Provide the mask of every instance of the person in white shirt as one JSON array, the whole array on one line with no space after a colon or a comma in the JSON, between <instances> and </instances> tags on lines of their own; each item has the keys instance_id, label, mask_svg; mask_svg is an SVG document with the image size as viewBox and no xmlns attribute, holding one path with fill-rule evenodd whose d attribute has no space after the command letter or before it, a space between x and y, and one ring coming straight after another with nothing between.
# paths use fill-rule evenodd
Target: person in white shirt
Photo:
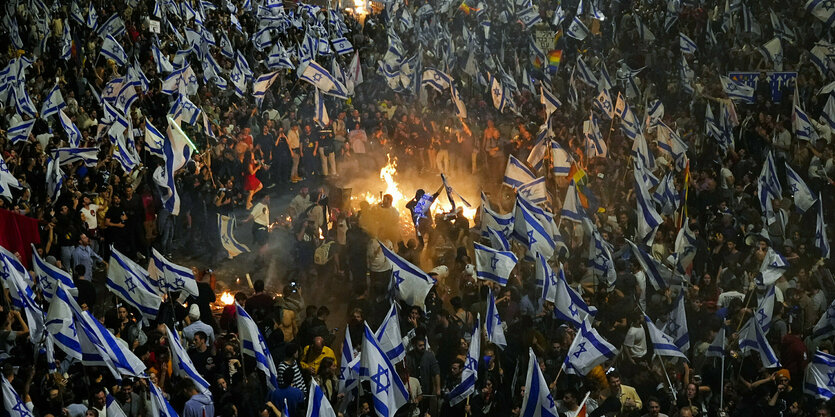
<instances>
[{"instance_id":1,"label":"person in white shirt","mask_svg":"<svg viewBox=\"0 0 835 417\"><path fill-rule=\"evenodd\" d=\"M183 336L189 343L193 343L195 333L202 330L207 336L207 344L211 346L214 343L215 335L212 327L200 320L200 313L199 306L192 304L189 308L189 312L186 318L187 326L183 330Z\"/></svg>"},{"instance_id":2,"label":"person in white shirt","mask_svg":"<svg viewBox=\"0 0 835 417\"><path fill-rule=\"evenodd\" d=\"M86 223L88 231L88 235L94 238L97 236L97 213L99 206L92 203L89 195L84 195L82 201L82 207L79 211L84 222ZM99 248L95 247L92 249L96 250Z\"/></svg>"},{"instance_id":3,"label":"person in white shirt","mask_svg":"<svg viewBox=\"0 0 835 417\"><path fill-rule=\"evenodd\" d=\"M246 223L253 220L253 227L252 232L253 236L253 240L257 245L262 246L267 243L270 221L269 207L270 197L265 194L262 198L251 210L250 215L242 222Z\"/></svg>"},{"instance_id":4,"label":"person in white shirt","mask_svg":"<svg viewBox=\"0 0 835 417\"><path fill-rule=\"evenodd\" d=\"M643 318L640 314L636 314L632 321L631 325L626 334L623 344L625 348L625 352L629 354L633 359L643 358L647 353L647 346L646 335L642 324Z\"/></svg>"},{"instance_id":5,"label":"person in white shirt","mask_svg":"<svg viewBox=\"0 0 835 417\"><path fill-rule=\"evenodd\" d=\"M287 134L287 143L291 153L292 162L291 175L291 181L295 183L301 180L298 174L298 170L300 158L300 150L299 127L298 122L293 121L291 124L290 129Z\"/></svg>"}]
</instances>

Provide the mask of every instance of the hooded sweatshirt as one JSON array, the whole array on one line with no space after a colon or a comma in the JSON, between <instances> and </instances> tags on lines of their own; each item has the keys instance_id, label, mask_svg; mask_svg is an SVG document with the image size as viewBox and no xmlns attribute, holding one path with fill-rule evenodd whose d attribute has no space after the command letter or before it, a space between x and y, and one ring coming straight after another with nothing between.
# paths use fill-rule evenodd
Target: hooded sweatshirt
<instances>
[{"instance_id":1,"label":"hooded sweatshirt","mask_svg":"<svg viewBox=\"0 0 835 417\"><path fill-rule=\"evenodd\" d=\"M215 417L215 409L212 400L207 395L200 393L194 395L186 402L183 415L182 417Z\"/></svg>"}]
</instances>

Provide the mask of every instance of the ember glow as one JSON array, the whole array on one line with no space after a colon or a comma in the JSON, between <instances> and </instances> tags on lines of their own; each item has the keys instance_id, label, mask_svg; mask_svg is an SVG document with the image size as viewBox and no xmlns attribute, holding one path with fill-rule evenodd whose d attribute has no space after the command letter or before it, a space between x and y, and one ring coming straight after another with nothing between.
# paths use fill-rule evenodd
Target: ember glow
<instances>
[{"instance_id":1,"label":"ember glow","mask_svg":"<svg viewBox=\"0 0 835 417\"><path fill-rule=\"evenodd\" d=\"M225 291L221 294L220 299L224 306L225 305L232 305L235 301L234 297L232 293L228 291Z\"/></svg>"}]
</instances>

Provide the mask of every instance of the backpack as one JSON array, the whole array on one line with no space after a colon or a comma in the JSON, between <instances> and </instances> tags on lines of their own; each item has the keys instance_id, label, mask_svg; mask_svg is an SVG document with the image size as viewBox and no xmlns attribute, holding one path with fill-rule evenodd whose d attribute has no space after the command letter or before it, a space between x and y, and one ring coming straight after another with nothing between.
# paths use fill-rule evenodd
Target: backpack
<instances>
[{"instance_id":1,"label":"backpack","mask_svg":"<svg viewBox=\"0 0 835 417\"><path fill-rule=\"evenodd\" d=\"M315 250L314 255L314 263L318 265L324 265L328 262L330 258L329 253L332 245L335 242L331 241L321 245Z\"/></svg>"}]
</instances>

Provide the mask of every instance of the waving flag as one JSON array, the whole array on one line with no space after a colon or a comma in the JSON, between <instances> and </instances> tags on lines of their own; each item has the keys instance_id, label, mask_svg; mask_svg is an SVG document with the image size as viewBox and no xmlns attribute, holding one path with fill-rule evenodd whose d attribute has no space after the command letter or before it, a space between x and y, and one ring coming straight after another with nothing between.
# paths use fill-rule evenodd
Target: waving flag
<instances>
[{"instance_id":1,"label":"waving flag","mask_svg":"<svg viewBox=\"0 0 835 417\"><path fill-rule=\"evenodd\" d=\"M30 119L28 120L23 120L16 124L9 127L6 134L12 144L16 144L20 142L27 141L30 135L36 119Z\"/></svg>"},{"instance_id":2,"label":"waving flag","mask_svg":"<svg viewBox=\"0 0 835 417\"><path fill-rule=\"evenodd\" d=\"M378 346L370 329L366 322L361 358L361 375L370 380L371 390L374 400L374 409L378 417L393 417L398 409L408 402L409 395L394 367L380 347Z\"/></svg>"},{"instance_id":3,"label":"waving flag","mask_svg":"<svg viewBox=\"0 0 835 417\"><path fill-rule=\"evenodd\" d=\"M337 415L330 403L330 402L325 396L323 391L316 381L311 377L310 395L309 393L306 415L306 417L336 417Z\"/></svg>"},{"instance_id":4,"label":"waving flag","mask_svg":"<svg viewBox=\"0 0 835 417\"><path fill-rule=\"evenodd\" d=\"M549 259L553 256L556 246L554 239L554 233L556 229L551 230L551 224L546 224L547 218L540 219L531 208L535 208L532 204L525 202L523 198L518 195L515 210L514 237L527 247L526 258L535 259L538 252ZM553 216L550 216L550 223L553 223Z\"/></svg>"},{"instance_id":5,"label":"waving flag","mask_svg":"<svg viewBox=\"0 0 835 417\"><path fill-rule=\"evenodd\" d=\"M171 354L172 368L175 375L193 380L199 391L207 396L211 397L210 384L200 375L188 354L182 345L177 333L172 331L166 324L165 326L167 333Z\"/></svg>"},{"instance_id":6,"label":"waving flag","mask_svg":"<svg viewBox=\"0 0 835 417\"><path fill-rule=\"evenodd\" d=\"M687 356L683 353L675 343L670 336L660 331L653 323L648 316L644 316L646 326L652 343L655 354L660 356L675 357L680 357L687 360Z\"/></svg>"},{"instance_id":7,"label":"waving flag","mask_svg":"<svg viewBox=\"0 0 835 417\"><path fill-rule=\"evenodd\" d=\"M147 319L156 319L162 300L160 296L149 284L150 279L147 272L141 267L113 247L111 257L108 267L108 277L106 283L107 288L128 304L139 310L143 317Z\"/></svg>"},{"instance_id":8,"label":"waving flag","mask_svg":"<svg viewBox=\"0 0 835 417\"><path fill-rule=\"evenodd\" d=\"M683 354L686 354L690 347L690 340L685 307L684 291L681 291L676 300L668 320L662 330L664 334L670 337L673 342Z\"/></svg>"},{"instance_id":9,"label":"waving flag","mask_svg":"<svg viewBox=\"0 0 835 417\"><path fill-rule=\"evenodd\" d=\"M565 219L572 222L581 223L586 216L585 212L580 201L573 178L570 180L565 196L563 200L563 204L560 215Z\"/></svg>"},{"instance_id":10,"label":"waving flag","mask_svg":"<svg viewBox=\"0 0 835 417\"><path fill-rule=\"evenodd\" d=\"M502 251L496 250L478 243L474 243L476 266L476 276L480 279L492 281L504 286L508 283L508 278L518 261L517 257L511 251Z\"/></svg>"},{"instance_id":11,"label":"waving flag","mask_svg":"<svg viewBox=\"0 0 835 417\"><path fill-rule=\"evenodd\" d=\"M656 40L654 35L646 25L641 21L638 13L633 14L635 22L636 27L639 36L642 41L646 43L650 43Z\"/></svg>"},{"instance_id":12,"label":"waving flag","mask_svg":"<svg viewBox=\"0 0 835 417\"><path fill-rule=\"evenodd\" d=\"M490 74L489 78L490 78L489 84L490 86L490 90L493 102L495 108L502 112L509 107L509 99L507 96L506 91L500 82L499 79Z\"/></svg>"},{"instance_id":13,"label":"waving flag","mask_svg":"<svg viewBox=\"0 0 835 417\"><path fill-rule=\"evenodd\" d=\"M688 219L686 217L681 224L683 224L677 235L674 246L675 271L683 275L691 265L696 253L696 237L694 233L690 228Z\"/></svg>"},{"instance_id":14,"label":"waving flag","mask_svg":"<svg viewBox=\"0 0 835 417\"><path fill-rule=\"evenodd\" d=\"M501 234L506 238L508 238L513 230L514 226L514 213L499 214L491 209L488 200L482 191L481 196L482 203L481 206L481 233L482 237L489 238L489 229L493 229Z\"/></svg>"},{"instance_id":15,"label":"waving flag","mask_svg":"<svg viewBox=\"0 0 835 417\"><path fill-rule=\"evenodd\" d=\"M4 403L4 407L9 416L10 417L34 417L33 411L27 404L23 402L18 394L14 389L8 379L4 376L2 376L2 390Z\"/></svg>"},{"instance_id":16,"label":"waving flag","mask_svg":"<svg viewBox=\"0 0 835 417\"><path fill-rule=\"evenodd\" d=\"M835 301L833 301L821 317L814 327L812 333L814 341L835 334Z\"/></svg>"},{"instance_id":17,"label":"waving flag","mask_svg":"<svg viewBox=\"0 0 835 417\"><path fill-rule=\"evenodd\" d=\"M51 301L58 286L60 284L71 291L75 290L75 286L69 273L45 261L38 255L34 245L32 245L33 250L32 255L32 262L35 273L38 280L38 284L42 291L44 298Z\"/></svg>"},{"instance_id":18,"label":"waving flag","mask_svg":"<svg viewBox=\"0 0 835 417\"><path fill-rule=\"evenodd\" d=\"M582 58L582 55L578 55L576 67L576 74L579 80L591 87L596 89L597 87L598 81L592 70L588 66Z\"/></svg>"},{"instance_id":19,"label":"waving flag","mask_svg":"<svg viewBox=\"0 0 835 417\"><path fill-rule=\"evenodd\" d=\"M98 26L97 20L98 16L94 3L90 3L88 10L88 14L86 22L87 27L92 30L96 30Z\"/></svg>"},{"instance_id":20,"label":"waving flag","mask_svg":"<svg viewBox=\"0 0 835 417\"><path fill-rule=\"evenodd\" d=\"M537 179L536 175L520 160L510 154L506 168L503 183L513 188L518 188L525 184Z\"/></svg>"},{"instance_id":21,"label":"waving flag","mask_svg":"<svg viewBox=\"0 0 835 417\"><path fill-rule=\"evenodd\" d=\"M157 128L150 123L150 122L146 117L145 122L145 134L144 139L147 151L164 158L164 145L167 139Z\"/></svg>"},{"instance_id":22,"label":"waving flag","mask_svg":"<svg viewBox=\"0 0 835 417\"><path fill-rule=\"evenodd\" d=\"M338 393L348 395L359 384L360 358L359 354L355 357L350 331L346 331L341 350L340 369L338 388Z\"/></svg>"},{"instance_id":23,"label":"waving flag","mask_svg":"<svg viewBox=\"0 0 835 417\"><path fill-rule=\"evenodd\" d=\"M656 290L662 290L668 287L674 280L680 282L680 277L675 274L668 268L650 256L648 253L631 241L627 240L636 258L647 275L650 283Z\"/></svg>"},{"instance_id":24,"label":"waving flag","mask_svg":"<svg viewBox=\"0 0 835 417\"><path fill-rule=\"evenodd\" d=\"M570 173L573 162L572 158L568 152L564 149L555 141L550 141L551 155L551 171L554 176L560 177L569 175Z\"/></svg>"},{"instance_id":25,"label":"waving flag","mask_svg":"<svg viewBox=\"0 0 835 417\"><path fill-rule=\"evenodd\" d=\"M343 99L348 99L347 88L337 80L326 70L314 61L310 61L305 65L300 65L297 71L300 80L307 81L321 90L325 94L334 96Z\"/></svg>"},{"instance_id":26,"label":"waving flag","mask_svg":"<svg viewBox=\"0 0 835 417\"><path fill-rule=\"evenodd\" d=\"M759 48L760 53L768 60L772 62L775 70L778 71L783 71L783 50L781 41L779 37L776 37L771 40Z\"/></svg>"},{"instance_id":27,"label":"waving flag","mask_svg":"<svg viewBox=\"0 0 835 417\"><path fill-rule=\"evenodd\" d=\"M831 27L835 21L835 8L826 0L808 0L805 6L807 12L809 12L820 20L824 22L826 27Z\"/></svg>"},{"instance_id":28,"label":"waving flag","mask_svg":"<svg viewBox=\"0 0 835 417\"><path fill-rule=\"evenodd\" d=\"M835 130L835 95L829 94L827 101L820 116L820 121L825 123L831 130Z\"/></svg>"},{"instance_id":29,"label":"waving flag","mask_svg":"<svg viewBox=\"0 0 835 417\"><path fill-rule=\"evenodd\" d=\"M720 81L726 94L727 94L730 99L735 100L739 100L750 103L754 103L754 96L755 92L754 88L734 81L725 76L720 76Z\"/></svg>"},{"instance_id":30,"label":"waving flag","mask_svg":"<svg viewBox=\"0 0 835 417\"><path fill-rule=\"evenodd\" d=\"M423 307L425 299L436 280L418 268L387 248L380 242L381 250L392 266L392 282L396 296L410 306L418 306Z\"/></svg>"},{"instance_id":31,"label":"waving flag","mask_svg":"<svg viewBox=\"0 0 835 417\"><path fill-rule=\"evenodd\" d=\"M450 76L438 70L431 68L429 68L423 71L421 82L421 87L429 86L442 93L449 88L452 80Z\"/></svg>"},{"instance_id":32,"label":"waving flag","mask_svg":"<svg viewBox=\"0 0 835 417\"><path fill-rule=\"evenodd\" d=\"M614 286L616 278L616 272L612 253L614 249L612 245L604 240L596 226L592 223L590 219L584 219L584 223L586 230L590 232L590 238L588 258L588 265L591 269L594 277L607 283L610 288Z\"/></svg>"},{"instance_id":33,"label":"waving flag","mask_svg":"<svg viewBox=\"0 0 835 417\"><path fill-rule=\"evenodd\" d=\"M580 41L582 41L591 34L591 33L587 26L582 22L578 16L575 16L572 21L565 33L567 35Z\"/></svg>"},{"instance_id":34,"label":"waving flag","mask_svg":"<svg viewBox=\"0 0 835 417\"><path fill-rule=\"evenodd\" d=\"M64 110L59 110L59 116L61 124L65 131L67 135L68 141L71 147L78 147L82 138L81 133L77 127L63 111Z\"/></svg>"},{"instance_id":35,"label":"waving flag","mask_svg":"<svg viewBox=\"0 0 835 417\"><path fill-rule=\"evenodd\" d=\"M588 120L583 123L583 131L586 142L585 141L586 155L589 158L602 157L604 158L608 156L608 147L599 128L597 117L591 112ZM568 168L570 171L570 162Z\"/></svg>"},{"instance_id":36,"label":"waving flag","mask_svg":"<svg viewBox=\"0 0 835 417\"><path fill-rule=\"evenodd\" d=\"M174 409L165 398L157 386L148 378L147 384L150 392L150 401L146 401L151 411L151 415L162 417L178 417L178 415Z\"/></svg>"},{"instance_id":37,"label":"waving flag","mask_svg":"<svg viewBox=\"0 0 835 417\"><path fill-rule=\"evenodd\" d=\"M828 400L835 396L835 381L832 380L835 375L835 355L828 354L817 350L814 355L806 370L804 384L804 393L812 396L818 399Z\"/></svg>"},{"instance_id":38,"label":"waving flag","mask_svg":"<svg viewBox=\"0 0 835 417\"><path fill-rule=\"evenodd\" d=\"M610 120L614 117L615 112L614 105L610 96L609 91L604 89L599 94L593 101L593 105L604 115Z\"/></svg>"},{"instance_id":39,"label":"waving flag","mask_svg":"<svg viewBox=\"0 0 835 417\"><path fill-rule=\"evenodd\" d=\"M582 322L571 345L568 349L566 357L562 365L563 371L568 374L583 376L587 375L593 368L616 356L618 352L616 348L604 339L592 326L588 318L585 318Z\"/></svg>"},{"instance_id":40,"label":"waving flag","mask_svg":"<svg viewBox=\"0 0 835 417\"><path fill-rule=\"evenodd\" d=\"M646 187L640 173L637 169L633 171L635 178L635 192L637 204L637 213L638 223L635 237L644 243L651 244L655 236L656 231L663 220L656 210Z\"/></svg>"},{"instance_id":41,"label":"waving flag","mask_svg":"<svg viewBox=\"0 0 835 417\"><path fill-rule=\"evenodd\" d=\"M242 253L250 252L248 246L242 244L235 238L234 231L236 223L236 218L218 214L218 229L219 227L221 241L224 248L228 253L230 259Z\"/></svg>"},{"instance_id":42,"label":"waving flag","mask_svg":"<svg viewBox=\"0 0 835 417\"><path fill-rule=\"evenodd\" d=\"M186 162L190 159L192 150L197 150L179 126L171 117L167 117L168 123L168 140L163 141L163 146L162 151L165 163L157 168L153 174L153 178L156 184L162 189L161 196L164 208L174 215L179 215L179 198L175 187L174 176L175 172L184 166Z\"/></svg>"},{"instance_id":43,"label":"waving flag","mask_svg":"<svg viewBox=\"0 0 835 417\"><path fill-rule=\"evenodd\" d=\"M30 287L31 283L27 269L14 254L10 252L0 245L0 279L5 287L8 289L12 304L15 308L22 309L28 302L34 302L34 293Z\"/></svg>"},{"instance_id":44,"label":"waving flag","mask_svg":"<svg viewBox=\"0 0 835 417\"><path fill-rule=\"evenodd\" d=\"M106 394L106 415L110 417L127 417L117 401L111 394Z\"/></svg>"},{"instance_id":45,"label":"waving flag","mask_svg":"<svg viewBox=\"0 0 835 417\"><path fill-rule=\"evenodd\" d=\"M548 196L546 186L545 178L544 176L522 185L517 189L517 193L522 196L527 200L534 204L539 204L547 202Z\"/></svg>"},{"instance_id":46,"label":"waving flag","mask_svg":"<svg viewBox=\"0 0 835 417\"><path fill-rule=\"evenodd\" d=\"M152 43L152 52L156 66L157 72L161 74L164 73L168 73L174 71L173 65L169 61L167 57L162 53L156 43ZM231 59L231 57L228 58Z\"/></svg>"},{"instance_id":47,"label":"waving flag","mask_svg":"<svg viewBox=\"0 0 835 417\"><path fill-rule=\"evenodd\" d=\"M557 280L555 285L548 284L548 288L545 288L545 299L550 302L554 303L554 314L556 318L570 322L576 326L580 326L583 320L589 316L593 317L598 313L595 307L587 305L581 296L577 293L575 289L569 286L565 277L562 263L560 263L559 271L556 275ZM539 262L544 263L544 259Z\"/></svg>"},{"instance_id":48,"label":"waving flag","mask_svg":"<svg viewBox=\"0 0 835 417\"><path fill-rule=\"evenodd\" d=\"M549 90L545 89L543 85L540 85L540 89L541 97L540 95L541 104L545 105L546 115L546 119L548 119L552 113L558 109L562 105L559 99Z\"/></svg>"},{"instance_id":49,"label":"waving flag","mask_svg":"<svg viewBox=\"0 0 835 417\"><path fill-rule=\"evenodd\" d=\"M481 350L481 333L480 329L481 325L481 318L479 313L475 323L464 368L461 375L461 383L452 389L447 395L447 400L450 407L453 407L474 393L478 374L478 362L480 358Z\"/></svg>"},{"instance_id":50,"label":"waving flag","mask_svg":"<svg viewBox=\"0 0 835 417\"><path fill-rule=\"evenodd\" d=\"M785 272L789 266L785 258L780 254L773 250L770 246L761 264L760 271L756 279L758 286L772 286Z\"/></svg>"},{"instance_id":51,"label":"waving flag","mask_svg":"<svg viewBox=\"0 0 835 417\"><path fill-rule=\"evenodd\" d=\"M725 354L725 333L726 331L724 325L716 335L712 343L709 345L705 354L706 357L723 357Z\"/></svg>"},{"instance_id":52,"label":"waving flag","mask_svg":"<svg viewBox=\"0 0 835 417\"><path fill-rule=\"evenodd\" d=\"M263 98L266 92L278 77L279 73L276 71L265 74L258 77L253 84L253 93L252 93L255 98L257 106L260 108L263 101Z\"/></svg>"},{"instance_id":53,"label":"waving flag","mask_svg":"<svg viewBox=\"0 0 835 417\"><path fill-rule=\"evenodd\" d=\"M656 129L658 140L657 145L659 150L667 154L672 160L677 171L683 171L687 162L687 157L686 153L688 149L687 144L682 140L678 134L661 121L659 121Z\"/></svg>"},{"instance_id":54,"label":"waving flag","mask_svg":"<svg viewBox=\"0 0 835 417\"><path fill-rule=\"evenodd\" d=\"M80 341L74 311L81 311L81 308L74 309L70 306L76 305L76 302L69 293L68 287L64 287L62 283L56 284L51 297L50 302L45 321L45 325L46 329L53 338L55 344L57 344L66 355L77 360L84 360L84 353Z\"/></svg>"},{"instance_id":55,"label":"waving flag","mask_svg":"<svg viewBox=\"0 0 835 417\"><path fill-rule=\"evenodd\" d=\"M775 286L771 286L764 297L759 300L757 308L754 313L754 315L764 334L768 333L771 326L774 306L776 297Z\"/></svg>"},{"instance_id":56,"label":"waving flag","mask_svg":"<svg viewBox=\"0 0 835 417\"><path fill-rule=\"evenodd\" d=\"M815 247L819 249L821 253L821 257L825 259L830 259L830 244L828 240L825 222L823 212L822 199L819 192L818 203L818 210L816 226L815 243L814 242Z\"/></svg>"},{"instance_id":57,"label":"waving flag","mask_svg":"<svg viewBox=\"0 0 835 417\"><path fill-rule=\"evenodd\" d=\"M509 242L502 232L496 230L488 227L487 229L489 234L490 244L492 248L502 251L510 251L511 247Z\"/></svg>"},{"instance_id":58,"label":"waving flag","mask_svg":"<svg viewBox=\"0 0 835 417\"><path fill-rule=\"evenodd\" d=\"M756 350L760 355L761 361L764 367L769 368L780 367L781 365L775 353L769 343L766 339L765 334L755 317L752 317L742 328L739 332L739 348L741 352L746 353Z\"/></svg>"},{"instance_id":59,"label":"waving flag","mask_svg":"<svg viewBox=\"0 0 835 417\"><path fill-rule=\"evenodd\" d=\"M152 252L148 267L148 272L152 282L162 291L167 293L182 291L196 297L198 296L198 287L192 269L178 265L168 260L153 247Z\"/></svg>"},{"instance_id":60,"label":"waving flag","mask_svg":"<svg viewBox=\"0 0 835 417\"><path fill-rule=\"evenodd\" d=\"M379 346L385 353L387 357L393 364L397 364L404 359L406 353L400 328L396 303L392 303L390 309L383 322L377 330L375 336Z\"/></svg>"},{"instance_id":61,"label":"waving flag","mask_svg":"<svg viewBox=\"0 0 835 417\"><path fill-rule=\"evenodd\" d=\"M488 298L485 327L487 341L498 346L503 350L507 345L507 344L501 320L495 303L495 299L491 288L489 291Z\"/></svg>"},{"instance_id":62,"label":"waving flag","mask_svg":"<svg viewBox=\"0 0 835 417\"><path fill-rule=\"evenodd\" d=\"M796 173L786 161L785 161L787 181L793 195L795 205L800 213L804 213L814 204L816 200L812 193L812 192L797 172Z\"/></svg>"},{"instance_id":63,"label":"waving flag","mask_svg":"<svg viewBox=\"0 0 835 417\"><path fill-rule=\"evenodd\" d=\"M325 104L325 102L322 96L322 92L319 88L315 88L314 99L314 111L315 111L313 119L316 124L321 128L326 127L330 122L329 116Z\"/></svg>"},{"instance_id":64,"label":"waving flag","mask_svg":"<svg viewBox=\"0 0 835 417\"><path fill-rule=\"evenodd\" d=\"M62 109L66 107L66 105L61 92L57 83L56 84L47 96L42 105L40 116L41 118L45 119L50 116L57 113Z\"/></svg>"},{"instance_id":65,"label":"waving flag","mask_svg":"<svg viewBox=\"0 0 835 417\"><path fill-rule=\"evenodd\" d=\"M556 405L548 385L543 375L536 357L532 348L529 348L529 356L528 367L525 385L526 388L520 413L520 417L549 417L558 416Z\"/></svg>"},{"instance_id":66,"label":"waving flag","mask_svg":"<svg viewBox=\"0 0 835 417\"><path fill-rule=\"evenodd\" d=\"M697 49L696 43L686 35L680 32L679 37L680 49L683 54L694 54Z\"/></svg>"},{"instance_id":67,"label":"waving flag","mask_svg":"<svg viewBox=\"0 0 835 417\"><path fill-rule=\"evenodd\" d=\"M454 83L450 83L451 96L456 110L456 115L462 119L467 118L467 111L465 103L460 95L459 90L455 87Z\"/></svg>"},{"instance_id":68,"label":"waving flag","mask_svg":"<svg viewBox=\"0 0 835 417\"><path fill-rule=\"evenodd\" d=\"M262 371L266 374L268 383L274 390L277 386L277 372L271 355L262 335L254 321L240 305L236 303L236 314L242 353L255 358L256 364L256 368Z\"/></svg>"},{"instance_id":69,"label":"waving flag","mask_svg":"<svg viewBox=\"0 0 835 417\"><path fill-rule=\"evenodd\" d=\"M106 35L101 49L100 54L105 56L107 58L114 60L119 66L123 66L127 64L128 57L123 48L111 35Z\"/></svg>"}]
</instances>

